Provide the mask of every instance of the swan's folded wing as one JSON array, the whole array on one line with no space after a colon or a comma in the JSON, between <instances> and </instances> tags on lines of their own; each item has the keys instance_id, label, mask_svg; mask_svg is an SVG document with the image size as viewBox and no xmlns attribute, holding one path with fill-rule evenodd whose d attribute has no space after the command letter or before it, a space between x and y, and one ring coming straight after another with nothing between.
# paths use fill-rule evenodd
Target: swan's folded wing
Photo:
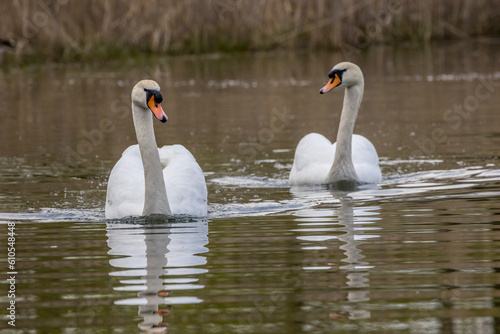
<instances>
[{"instance_id":1,"label":"swan's folded wing","mask_svg":"<svg viewBox=\"0 0 500 334\"><path fill-rule=\"evenodd\" d=\"M170 145L159 148L160 158L163 167L163 173L167 190L167 194L172 214L183 214L200 217L207 215L207 191L205 179L202 170L191 153L183 145Z\"/></svg>"},{"instance_id":2,"label":"swan's folded wing","mask_svg":"<svg viewBox=\"0 0 500 334\"><path fill-rule=\"evenodd\" d=\"M382 176L379 164L379 157L373 144L366 138L360 135L354 134L352 138L352 159L358 177L361 182L370 183L377 183L381 182Z\"/></svg>"},{"instance_id":3,"label":"swan's folded wing","mask_svg":"<svg viewBox=\"0 0 500 334\"><path fill-rule=\"evenodd\" d=\"M335 152L335 146L327 138L320 134L314 133L310 133L301 139L296 149L295 156L289 180L291 185L310 184L320 184L325 183L328 173L333 163L333 159Z\"/></svg>"},{"instance_id":4,"label":"swan's folded wing","mask_svg":"<svg viewBox=\"0 0 500 334\"><path fill-rule=\"evenodd\" d=\"M137 216L142 215L144 204L144 174L141 157L138 145L132 145L123 152L122 156L113 168L109 177L106 197L105 214L107 219L119 218L129 216Z\"/></svg>"}]
</instances>

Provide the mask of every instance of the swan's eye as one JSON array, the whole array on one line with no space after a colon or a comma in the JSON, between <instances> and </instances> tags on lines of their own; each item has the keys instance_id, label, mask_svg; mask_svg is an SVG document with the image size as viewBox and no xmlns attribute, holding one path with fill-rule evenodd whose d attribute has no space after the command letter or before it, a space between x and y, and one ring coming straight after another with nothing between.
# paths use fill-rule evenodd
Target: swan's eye
<instances>
[{"instance_id":1,"label":"swan's eye","mask_svg":"<svg viewBox=\"0 0 500 334\"><path fill-rule=\"evenodd\" d=\"M331 71L330 72L328 75L329 78L334 79L336 74L341 80L343 75L347 70L347 69L340 70L336 69Z\"/></svg>"},{"instance_id":2,"label":"swan's eye","mask_svg":"<svg viewBox=\"0 0 500 334\"><path fill-rule=\"evenodd\" d=\"M155 91L155 95L154 93L155 99L155 103L159 104L162 103L163 99L162 95L159 91Z\"/></svg>"},{"instance_id":3,"label":"swan's eye","mask_svg":"<svg viewBox=\"0 0 500 334\"><path fill-rule=\"evenodd\" d=\"M146 103L148 103L151 99L153 96L154 98L155 105L156 105L160 104L163 100L162 94L158 90L154 90L144 89L144 90L146 93Z\"/></svg>"}]
</instances>

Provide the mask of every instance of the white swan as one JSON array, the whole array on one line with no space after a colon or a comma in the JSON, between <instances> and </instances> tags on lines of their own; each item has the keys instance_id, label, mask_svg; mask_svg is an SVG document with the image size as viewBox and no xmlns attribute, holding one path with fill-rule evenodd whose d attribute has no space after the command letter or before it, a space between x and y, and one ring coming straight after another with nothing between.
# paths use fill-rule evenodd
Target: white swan
<instances>
[{"instance_id":1,"label":"white swan","mask_svg":"<svg viewBox=\"0 0 500 334\"><path fill-rule=\"evenodd\" d=\"M369 140L360 135L352 134L363 95L364 87L364 81L362 71L357 65L347 62L342 62L333 67L329 74L329 82L320 90L320 94L326 93L338 86L346 87L342 112L337 137L337 142L333 144L324 136L316 133L311 133L302 138L297 147L293 164L289 179L290 185L333 184L346 181L360 183L379 183L382 177L377 153L375 148Z\"/></svg>"},{"instance_id":2,"label":"white swan","mask_svg":"<svg viewBox=\"0 0 500 334\"><path fill-rule=\"evenodd\" d=\"M123 152L122 156L113 168L109 177L107 190L105 212L106 218L120 218L128 216L135 216L157 214L169 215L174 214L183 214L200 217L207 215L207 190L203 172L193 156L183 145L174 145L157 148L151 112L162 122L166 122L167 118L160 104L163 100L159 85L153 80L142 80L133 87L132 94L132 113L138 144L129 147Z\"/></svg>"}]
</instances>

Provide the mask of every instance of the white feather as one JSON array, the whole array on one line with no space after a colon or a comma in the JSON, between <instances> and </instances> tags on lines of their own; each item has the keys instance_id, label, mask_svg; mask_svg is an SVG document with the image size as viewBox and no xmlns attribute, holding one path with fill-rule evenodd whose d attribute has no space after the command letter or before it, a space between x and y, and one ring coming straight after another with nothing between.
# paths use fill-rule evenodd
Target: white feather
<instances>
[{"instance_id":1,"label":"white feather","mask_svg":"<svg viewBox=\"0 0 500 334\"><path fill-rule=\"evenodd\" d=\"M296 149L294 161L290 175L290 184L294 185L315 184L325 184L329 173L332 166L336 150L336 143L333 143L324 136L317 133L310 133L302 138ZM354 166L360 182L367 183L376 183L380 182L382 177L379 165L378 155L375 148L371 142L362 135L352 134L352 158Z\"/></svg>"},{"instance_id":2,"label":"white feather","mask_svg":"<svg viewBox=\"0 0 500 334\"><path fill-rule=\"evenodd\" d=\"M207 216L207 190L203 173L200 167L191 153L183 145L170 145L158 149L162 166L167 196L172 214L184 214L198 217ZM126 149L112 170L108 182L106 206L106 218L119 218L129 216L141 216L143 211L145 196L144 170L138 145L132 145Z\"/></svg>"}]
</instances>

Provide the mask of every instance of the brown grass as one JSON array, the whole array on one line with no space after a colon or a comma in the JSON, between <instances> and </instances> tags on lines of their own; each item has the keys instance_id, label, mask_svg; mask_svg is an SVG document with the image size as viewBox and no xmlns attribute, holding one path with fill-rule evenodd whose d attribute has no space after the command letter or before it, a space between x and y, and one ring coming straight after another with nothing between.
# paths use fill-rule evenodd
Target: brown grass
<instances>
[{"instance_id":1,"label":"brown grass","mask_svg":"<svg viewBox=\"0 0 500 334\"><path fill-rule=\"evenodd\" d=\"M478 36L498 36L500 32L500 4L497 0L317 0L94 0L0 0L0 38L7 39L17 44L14 59L84 60L95 58L107 58L147 53L175 54L283 49L349 48L358 51L377 43L426 43L432 40L452 39L463 39Z\"/></svg>"}]
</instances>

